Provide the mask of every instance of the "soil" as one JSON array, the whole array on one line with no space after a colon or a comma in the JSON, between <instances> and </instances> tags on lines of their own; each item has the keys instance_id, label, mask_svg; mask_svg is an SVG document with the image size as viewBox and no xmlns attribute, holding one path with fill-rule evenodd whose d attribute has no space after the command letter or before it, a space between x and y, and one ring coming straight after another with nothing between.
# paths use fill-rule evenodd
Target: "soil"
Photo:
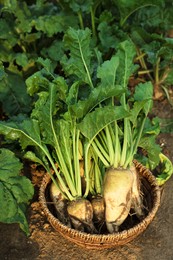
<instances>
[{"instance_id":1,"label":"soil","mask_svg":"<svg viewBox=\"0 0 173 260\"><path fill-rule=\"evenodd\" d=\"M30 228L30 236L26 237L17 224L11 224L9 225L1 223L0 228L1 239L0 240L0 259L3 260L39 260L43 259L48 260L75 260L79 259L82 260L86 259L95 260L111 259L124 260L143 260L147 259L156 260L173 260L173 249L172 245L173 237L173 226L172 222L173 210L172 196L173 178L172 176L162 189L161 205L153 221L143 234L142 234L133 241L125 245L110 249L98 250L89 250L78 246L67 240L51 227L44 214L38 202L38 190L44 173L36 168L32 165L30 173L30 176L35 187L35 196L30 206L29 206L27 215ZM155 101L153 112L153 114L163 118L173 118L173 107L168 103L167 99L160 101ZM159 137L158 141L162 147L164 152L171 160L173 163L173 153L172 149L173 145L173 134L165 134L161 133Z\"/></svg>"}]
</instances>

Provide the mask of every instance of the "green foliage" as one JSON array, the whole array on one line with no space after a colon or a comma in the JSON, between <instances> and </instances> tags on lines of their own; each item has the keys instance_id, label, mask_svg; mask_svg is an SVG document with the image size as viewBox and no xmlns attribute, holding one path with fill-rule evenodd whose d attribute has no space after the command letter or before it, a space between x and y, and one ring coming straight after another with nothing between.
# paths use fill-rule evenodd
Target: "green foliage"
<instances>
[{"instance_id":1,"label":"green foliage","mask_svg":"<svg viewBox=\"0 0 173 260\"><path fill-rule=\"evenodd\" d=\"M156 7L158 5L162 6L163 0L153 0L155 1L147 0L131 0L127 1L123 0L117 0L113 2L117 5L117 6L119 10L121 19L120 22L122 26L126 21L129 16L133 13L137 11L139 9L146 7L155 5Z\"/></svg>"},{"instance_id":2,"label":"green foliage","mask_svg":"<svg viewBox=\"0 0 173 260\"><path fill-rule=\"evenodd\" d=\"M24 82L23 78L19 75L11 72L6 73L1 63L0 70L1 75L0 80L0 100L2 103L4 112L6 112L6 115L10 116L11 115L16 115L20 113L29 113L31 109L31 98L27 95L25 82Z\"/></svg>"},{"instance_id":3,"label":"green foliage","mask_svg":"<svg viewBox=\"0 0 173 260\"><path fill-rule=\"evenodd\" d=\"M91 31L87 28L85 31L81 30L76 30L72 28L70 28L67 32L64 37L65 47L66 48L71 50L70 55L70 59L66 57L65 56L62 62L64 71L68 75L72 75L70 74L76 75L79 80L83 80L86 83L93 87L93 84L91 80L90 74L92 73L91 68L90 62L91 60L91 53L89 44L90 44Z\"/></svg>"},{"instance_id":4,"label":"green foliage","mask_svg":"<svg viewBox=\"0 0 173 260\"><path fill-rule=\"evenodd\" d=\"M146 73L147 79L151 80L155 84L163 86L166 94L166 90L171 81L172 61L172 52L173 44L170 36L170 32L172 28L172 10L168 1L142 1L106 1L71 1L67 0L59 1L31 1L25 1L2 1L0 12L1 12L0 25L1 30L0 41L1 47L0 54L1 60L8 78L6 83L1 84L1 91L7 94L1 94L0 99L4 111L8 116L12 116L18 113L29 113L33 100L29 100L26 94L25 79L41 68L37 61L38 57L47 58L51 59L53 71L63 71L69 76L70 71L75 69L77 78L80 74L79 70L83 69L82 80L88 84L92 85L89 74L84 72L87 67L89 73L92 73L97 65L92 59L89 65L87 59L89 54L87 50L88 46L86 39L80 39L86 43L82 51L86 63L83 68L79 64L80 60L76 65L72 62L75 54L75 48L71 53L71 59L68 59L68 54L64 55L64 45L62 41L64 35L68 29L67 39L65 48L69 48L71 40L75 40L77 45L77 34L72 36L73 29L89 27L92 41L90 44L99 54L101 59L110 59L112 55L116 52L120 43L128 39L132 39L138 51L140 68L142 73ZM16 90L15 80L17 79L20 91ZM145 57L141 58L141 52L145 53ZM21 96L25 97L26 103L24 103ZM69 65L65 67L63 64L67 64L67 60Z\"/></svg>"},{"instance_id":5,"label":"green foliage","mask_svg":"<svg viewBox=\"0 0 173 260\"><path fill-rule=\"evenodd\" d=\"M162 153L159 154L160 161L160 165L161 169L160 170L161 174L157 176L157 181L159 185L161 185L165 184L165 183L172 175L172 162Z\"/></svg>"},{"instance_id":6,"label":"green foliage","mask_svg":"<svg viewBox=\"0 0 173 260\"><path fill-rule=\"evenodd\" d=\"M51 173L52 167L58 179L57 187L67 199L72 200L95 192L95 184L101 193L102 177L100 167L119 166L127 168L135 157L153 169L161 162L165 166L163 174L158 177L159 184L163 184L172 175L172 164L162 156L160 147L156 144L155 140L160 131L158 122L149 120L148 114L152 107L153 87L161 85L164 89L171 84L173 67L172 58L173 41L171 36L173 13L169 1L120 0L116 1L83 1L75 0L47 1L43 0L29 1L4 0L1 5L0 32L0 60L0 102L4 112L8 119L0 122L0 134L5 135L5 140L19 141L22 151L26 152L25 157L39 164L43 165L50 174L54 183L55 180ZM25 205L32 196L33 191L27 179L17 173L22 167L11 152L1 149L0 160L2 167L0 171L0 199L4 208L8 207L8 216L5 221L5 211L0 212L0 221L13 222L18 222L27 234L28 228L24 213ZM86 184L85 191L82 191L79 160L79 149L83 159ZM140 83L136 86L133 93L129 90L128 85L131 76L135 77ZM88 163L92 158L94 162L95 174L89 169ZM140 149L145 150L146 157L139 153ZM10 162L4 160L7 154ZM13 160L15 171L11 170ZM8 174L4 173L4 169L8 169ZM55 161L60 168L55 167ZM4 203L8 200L9 204Z\"/></svg>"},{"instance_id":7,"label":"green foliage","mask_svg":"<svg viewBox=\"0 0 173 260\"><path fill-rule=\"evenodd\" d=\"M32 198L34 193L34 190L30 180L20 174L22 168L22 164L19 161L15 156L13 152L2 148L0 151L0 199L1 205L0 218L0 222L9 223L18 223L23 231L29 236L29 229L26 217L25 216L26 210L26 206Z\"/></svg>"},{"instance_id":8,"label":"green foliage","mask_svg":"<svg viewBox=\"0 0 173 260\"><path fill-rule=\"evenodd\" d=\"M169 119L159 118L160 126L162 134L163 133L173 133L173 119L171 118Z\"/></svg>"}]
</instances>

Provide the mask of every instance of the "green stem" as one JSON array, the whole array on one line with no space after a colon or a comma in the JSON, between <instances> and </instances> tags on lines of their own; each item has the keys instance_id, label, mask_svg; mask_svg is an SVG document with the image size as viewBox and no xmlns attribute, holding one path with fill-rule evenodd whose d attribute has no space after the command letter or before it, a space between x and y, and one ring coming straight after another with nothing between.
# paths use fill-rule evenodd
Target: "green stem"
<instances>
[{"instance_id":1,"label":"green stem","mask_svg":"<svg viewBox=\"0 0 173 260\"><path fill-rule=\"evenodd\" d=\"M92 174L95 172L94 167L94 163L95 165L94 161L91 165L90 172L89 170L90 182L90 186L89 184L90 188L90 193L93 195L95 195L95 174Z\"/></svg>"},{"instance_id":2,"label":"green stem","mask_svg":"<svg viewBox=\"0 0 173 260\"><path fill-rule=\"evenodd\" d=\"M42 165L45 169L58 189L66 199L72 200L74 199L73 197L66 186L62 178L61 177L60 173L57 169L54 163L54 162L51 157L48 150L43 148L42 146L38 145L43 152L46 156L48 160L47 162L47 159L45 163L42 161ZM55 173L57 178L58 178L59 183L60 181L60 186L58 184L53 175L51 170L50 169L49 164L50 163L51 166ZM60 188L61 185L62 189ZM48 161L50 162L48 164Z\"/></svg>"},{"instance_id":3,"label":"green stem","mask_svg":"<svg viewBox=\"0 0 173 260\"><path fill-rule=\"evenodd\" d=\"M146 119L146 117L145 117L142 122L141 125L138 136L137 137L133 148L133 152L132 156L135 154L139 145L139 144L142 134Z\"/></svg>"},{"instance_id":4,"label":"green stem","mask_svg":"<svg viewBox=\"0 0 173 260\"><path fill-rule=\"evenodd\" d=\"M109 161L108 150L107 143L106 142L106 138L104 130L102 130L101 132L100 130L99 136L98 134L99 138L99 139L98 141L97 137L93 140L97 140L98 144L102 145L101 146L102 148L103 146L103 148L107 154L108 157L106 157Z\"/></svg>"},{"instance_id":5,"label":"green stem","mask_svg":"<svg viewBox=\"0 0 173 260\"><path fill-rule=\"evenodd\" d=\"M49 160L52 167L59 181L62 188L62 189L59 188L64 197L65 197L67 196L69 200L74 200L74 198L69 191L64 182L63 179L62 179L60 174L55 166L54 162L53 161L49 155L46 155L48 159ZM50 171L48 172L52 180L55 184L58 187L56 188L60 187L58 186L56 181L54 179ZM66 196L65 195L66 193Z\"/></svg>"},{"instance_id":6,"label":"green stem","mask_svg":"<svg viewBox=\"0 0 173 260\"><path fill-rule=\"evenodd\" d=\"M45 149L40 145L37 143L37 146L41 147L40 148L46 156L52 167L59 181L63 191L63 195L65 193L69 200L73 200L74 198L69 191L64 182L61 176L56 167L54 162L51 157L47 149ZM46 166L46 171L47 169L50 176L54 183L54 181L52 175L52 173L48 169ZM55 184L57 187L56 183Z\"/></svg>"},{"instance_id":7,"label":"green stem","mask_svg":"<svg viewBox=\"0 0 173 260\"><path fill-rule=\"evenodd\" d=\"M124 135L123 146L121 156L120 162L120 166L123 167L126 159L127 148L128 140L128 120L129 120L128 118L124 118ZM127 110L126 97L124 92L122 99L122 104L125 110L126 108Z\"/></svg>"},{"instance_id":8,"label":"green stem","mask_svg":"<svg viewBox=\"0 0 173 260\"><path fill-rule=\"evenodd\" d=\"M110 131L109 130L109 126L106 126L105 129L107 141L108 150L109 150L110 165L112 166L114 161L114 154L113 141L111 137Z\"/></svg>"},{"instance_id":9,"label":"green stem","mask_svg":"<svg viewBox=\"0 0 173 260\"><path fill-rule=\"evenodd\" d=\"M105 166L105 167L109 167L110 165L109 160L106 160L106 159L103 154L104 154L104 150L103 147L101 151L100 151L97 146L94 142L92 142L92 146L94 149L96 153Z\"/></svg>"},{"instance_id":10,"label":"green stem","mask_svg":"<svg viewBox=\"0 0 173 260\"><path fill-rule=\"evenodd\" d=\"M129 13L127 14L129 15L125 15L127 16L123 18L125 19L121 19L120 22L120 26L123 27L126 21L129 17L130 16L135 12L140 9L147 6L156 6L153 4L148 3L150 4L144 4L141 6L137 7L134 9Z\"/></svg>"},{"instance_id":11,"label":"green stem","mask_svg":"<svg viewBox=\"0 0 173 260\"><path fill-rule=\"evenodd\" d=\"M155 84L158 85L159 85L159 68L160 62L160 58L158 58L156 63L155 70Z\"/></svg>"},{"instance_id":12,"label":"green stem","mask_svg":"<svg viewBox=\"0 0 173 260\"><path fill-rule=\"evenodd\" d=\"M75 164L75 169L76 185L77 193L80 198L82 195L82 191L81 180L80 171L79 156L79 138L80 132L78 129L77 132L75 136L75 149L74 153L75 152L74 156Z\"/></svg>"},{"instance_id":13,"label":"green stem","mask_svg":"<svg viewBox=\"0 0 173 260\"><path fill-rule=\"evenodd\" d=\"M50 124L53 134L55 142L55 150L57 154L57 156L59 159L60 164L62 172L63 172L65 178L71 192L73 196L76 196L77 194L74 184L69 174L69 171L68 170L62 154L57 137L55 131L53 123L52 114L53 114L52 107L51 105L50 107ZM53 92L51 91L50 95L50 100L53 100L52 94Z\"/></svg>"},{"instance_id":14,"label":"green stem","mask_svg":"<svg viewBox=\"0 0 173 260\"><path fill-rule=\"evenodd\" d=\"M84 25L83 21L82 12L80 11L77 13L78 15L80 26L81 29L84 29Z\"/></svg>"},{"instance_id":15,"label":"green stem","mask_svg":"<svg viewBox=\"0 0 173 260\"><path fill-rule=\"evenodd\" d=\"M152 70L144 70L142 71L138 71L138 75L140 76L141 75L149 74L149 73L154 71Z\"/></svg>"},{"instance_id":16,"label":"green stem","mask_svg":"<svg viewBox=\"0 0 173 260\"><path fill-rule=\"evenodd\" d=\"M79 39L78 40L79 48L82 60L83 63L86 71L87 73L89 83L92 88L94 88L94 85L93 85L89 70L87 66L86 62L84 58L81 45Z\"/></svg>"},{"instance_id":17,"label":"green stem","mask_svg":"<svg viewBox=\"0 0 173 260\"><path fill-rule=\"evenodd\" d=\"M148 73L147 74L151 81L153 82L153 79L151 75L149 70L148 69L145 61L144 58L145 55L141 53L141 50L137 48L137 51L138 55L137 60L138 58L142 68L146 70L144 71L148 71Z\"/></svg>"},{"instance_id":18,"label":"green stem","mask_svg":"<svg viewBox=\"0 0 173 260\"><path fill-rule=\"evenodd\" d=\"M133 152L133 146L134 144L132 134L132 130L130 124L130 120L128 124L129 130L128 128L129 138L129 145L130 143L129 148L127 152L126 159L126 160L124 164L124 165L125 170L133 160L134 155Z\"/></svg>"},{"instance_id":19,"label":"green stem","mask_svg":"<svg viewBox=\"0 0 173 260\"><path fill-rule=\"evenodd\" d=\"M88 196L90 188L90 179L88 165L88 155L90 144L90 142L88 142L84 144L84 153L85 159L84 157L85 165L85 176L86 186L85 190L84 197L85 198Z\"/></svg>"},{"instance_id":20,"label":"green stem","mask_svg":"<svg viewBox=\"0 0 173 260\"><path fill-rule=\"evenodd\" d=\"M92 32L94 37L96 37L96 33L95 22L95 12L91 6L90 12L91 14L91 18Z\"/></svg>"},{"instance_id":21,"label":"green stem","mask_svg":"<svg viewBox=\"0 0 173 260\"><path fill-rule=\"evenodd\" d=\"M101 179L102 181L100 169L98 165L98 159L94 158L95 162L95 168L94 172L95 178L95 188L96 194L101 194L102 192L102 188L101 188L102 186Z\"/></svg>"},{"instance_id":22,"label":"green stem","mask_svg":"<svg viewBox=\"0 0 173 260\"><path fill-rule=\"evenodd\" d=\"M121 149L119 137L118 130L118 125L116 120L115 123L115 149L114 164L114 168L118 168L120 160Z\"/></svg>"},{"instance_id":23,"label":"green stem","mask_svg":"<svg viewBox=\"0 0 173 260\"><path fill-rule=\"evenodd\" d=\"M121 156L120 164L123 168L126 160L127 147L128 133L128 120L126 117L124 120L124 135L123 146Z\"/></svg>"}]
</instances>

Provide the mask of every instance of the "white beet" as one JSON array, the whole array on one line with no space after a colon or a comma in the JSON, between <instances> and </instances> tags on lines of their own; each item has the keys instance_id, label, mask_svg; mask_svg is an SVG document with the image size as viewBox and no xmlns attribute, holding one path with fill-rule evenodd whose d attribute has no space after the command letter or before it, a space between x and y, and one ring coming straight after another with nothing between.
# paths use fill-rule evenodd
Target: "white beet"
<instances>
[{"instance_id":1,"label":"white beet","mask_svg":"<svg viewBox=\"0 0 173 260\"><path fill-rule=\"evenodd\" d=\"M117 169L109 168L106 172L104 180L103 189L105 204L105 218L107 226L109 232L112 233L118 230L118 226L120 226L124 221L128 215L131 207L132 197L132 187L134 179L133 173L131 170Z\"/></svg>"},{"instance_id":2,"label":"white beet","mask_svg":"<svg viewBox=\"0 0 173 260\"><path fill-rule=\"evenodd\" d=\"M86 228L86 229L89 233L93 233L97 232L92 221L93 217L93 209L91 203L87 200L82 198L69 202L69 203L67 207L67 211L73 225L75 229L82 231Z\"/></svg>"},{"instance_id":3,"label":"white beet","mask_svg":"<svg viewBox=\"0 0 173 260\"><path fill-rule=\"evenodd\" d=\"M60 221L70 227L70 222L67 216L67 210L66 212L67 205L67 201L63 196L62 194L54 183L52 182L50 186L50 197L53 203L56 210L57 216Z\"/></svg>"},{"instance_id":4,"label":"white beet","mask_svg":"<svg viewBox=\"0 0 173 260\"><path fill-rule=\"evenodd\" d=\"M104 221L105 209L104 201L103 197L99 196L92 198L91 202L93 210L93 219L95 223L103 222Z\"/></svg>"}]
</instances>

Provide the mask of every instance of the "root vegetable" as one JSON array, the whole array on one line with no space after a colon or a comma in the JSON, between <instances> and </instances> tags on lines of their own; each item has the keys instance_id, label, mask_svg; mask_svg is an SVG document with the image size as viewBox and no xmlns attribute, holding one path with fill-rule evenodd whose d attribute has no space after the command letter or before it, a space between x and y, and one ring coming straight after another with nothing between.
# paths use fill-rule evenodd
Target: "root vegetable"
<instances>
[{"instance_id":1,"label":"root vegetable","mask_svg":"<svg viewBox=\"0 0 173 260\"><path fill-rule=\"evenodd\" d=\"M140 182L138 174L134 165L133 167L132 165L131 170L133 173L134 178L132 188L132 201L131 208L133 208L134 212L137 216L140 220L141 219L144 217L143 207L142 196L140 189Z\"/></svg>"},{"instance_id":2,"label":"root vegetable","mask_svg":"<svg viewBox=\"0 0 173 260\"><path fill-rule=\"evenodd\" d=\"M82 198L74 201L72 201L70 202L67 207L67 211L70 217L72 223L75 229L82 231L87 230L87 232L92 233L96 233L96 230L92 221L93 217L93 211L91 203L87 200Z\"/></svg>"},{"instance_id":3,"label":"root vegetable","mask_svg":"<svg viewBox=\"0 0 173 260\"><path fill-rule=\"evenodd\" d=\"M117 169L116 169L111 168L106 171L104 179L103 190L104 197L105 203L105 218L108 231L111 233L118 231L118 227L122 224L128 215L130 210L132 199L132 187L134 179L133 174L131 170Z\"/></svg>"},{"instance_id":4,"label":"root vegetable","mask_svg":"<svg viewBox=\"0 0 173 260\"><path fill-rule=\"evenodd\" d=\"M92 198L91 202L93 210L93 221L96 223L102 223L104 221L105 215L105 210L104 201L103 197L99 196Z\"/></svg>"},{"instance_id":5,"label":"root vegetable","mask_svg":"<svg viewBox=\"0 0 173 260\"><path fill-rule=\"evenodd\" d=\"M70 227L71 226L70 221L68 217L67 210L67 201L63 196L62 194L54 183L52 181L50 188L50 197L53 203L54 203L54 207L55 207L58 219L64 224Z\"/></svg>"},{"instance_id":6,"label":"root vegetable","mask_svg":"<svg viewBox=\"0 0 173 260\"><path fill-rule=\"evenodd\" d=\"M86 187L86 183L84 171L84 161L82 160L80 161L79 162L80 171L81 183L82 187L82 191L84 194Z\"/></svg>"}]
</instances>

